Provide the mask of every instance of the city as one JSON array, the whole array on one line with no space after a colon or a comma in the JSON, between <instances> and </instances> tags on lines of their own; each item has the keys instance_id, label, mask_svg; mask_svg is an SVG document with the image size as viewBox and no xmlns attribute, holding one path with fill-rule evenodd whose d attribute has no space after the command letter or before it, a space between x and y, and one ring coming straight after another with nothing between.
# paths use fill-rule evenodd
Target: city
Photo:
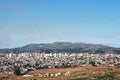
<instances>
[{"instance_id":1,"label":"city","mask_svg":"<svg viewBox=\"0 0 120 80\"><path fill-rule=\"evenodd\" d=\"M46 52L38 53L31 53L23 52L25 53L16 54L12 53L6 54L2 54L1 52L0 59L0 71L1 73L12 74L21 75L25 76L29 71L33 71L39 69L48 69L53 68L51 69L56 68L58 69L63 68L78 68L88 66L100 66L115 67L113 66L118 67L120 67L120 54L108 54L110 53L102 54L96 54L80 53L70 53L72 54L62 52L60 53L44 53ZM42 77L44 75L39 75ZM59 75L62 73L57 74ZM45 75L47 74L43 74ZM17 71L18 70L20 71Z\"/></svg>"},{"instance_id":2,"label":"city","mask_svg":"<svg viewBox=\"0 0 120 80\"><path fill-rule=\"evenodd\" d=\"M120 0L0 0L0 80L120 80Z\"/></svg>"}]
</instances>

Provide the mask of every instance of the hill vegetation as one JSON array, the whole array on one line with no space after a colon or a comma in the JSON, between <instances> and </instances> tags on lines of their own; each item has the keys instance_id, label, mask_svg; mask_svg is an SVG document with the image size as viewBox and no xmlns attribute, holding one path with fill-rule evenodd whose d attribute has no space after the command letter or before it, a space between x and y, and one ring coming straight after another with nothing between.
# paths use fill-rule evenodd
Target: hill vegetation
<instances>
[{"instance_id":1,"label":"hill vegetation","mask_svg":"<svg viewBox=\"0 0 120 80\"><path fill-rule=\"evenodd\" d=\"M78 43L63 42L53 42L55 43L41 44L29 44L25 46L15 48L9 49L0 49L0 53L8 53L12 52L14 53L29 52L44 52L48 53L53 52L66 52L71 53L75 52L76 53L81 52L85 53L83 52L94 53L102 53L100 54L105 53L120 53L120 48L116 48L103 45L97 44L92 44Z\"/></svg>"}]
</instances>

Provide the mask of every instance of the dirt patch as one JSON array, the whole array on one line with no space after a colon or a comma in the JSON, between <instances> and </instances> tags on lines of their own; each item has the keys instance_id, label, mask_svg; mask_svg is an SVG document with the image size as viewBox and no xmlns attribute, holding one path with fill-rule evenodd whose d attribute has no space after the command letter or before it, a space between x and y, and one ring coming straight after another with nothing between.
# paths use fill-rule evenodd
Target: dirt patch
<instances>
[{"instance_id":1,"label":"dirt patch","mask_svg":"<svg viewBox=\"0 0 120 80\"><path fill-rule=\"evenodd\" d=\"M68 72L67 71L73 72L77 71L86 70L85 68L63 68L59 69L42 69L29 72L29 74L36 74L41 73L39 74L44 74L48 72L49 73L53 73L62 72L60 73L64 72Z\"/></svg>"}]
</instances>

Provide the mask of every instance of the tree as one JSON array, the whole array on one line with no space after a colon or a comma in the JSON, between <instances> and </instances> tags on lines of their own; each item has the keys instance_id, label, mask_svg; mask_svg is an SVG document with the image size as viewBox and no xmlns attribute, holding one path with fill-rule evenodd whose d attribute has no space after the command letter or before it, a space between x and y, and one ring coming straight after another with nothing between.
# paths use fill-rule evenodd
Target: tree
<instances>
[{"instance_id":1,"label":"tree","mask_svg":"<svg viewBox=\"0 0 120 80\"><path fill-rule=\"evenodd\" d=\"M92 66L96 66L95 62L91 61L93 62L88 63L91 64Z\"/></svg>"},{"instance_id":2,"label":"tree","mask_svg":"<svg viewBox=\"0 0 120 80\"><path fill-rule=\"evenodd\" d=\"M14 74L16 75L20 75L21 71L20 73L20 67L18 65L16 68L15 66Z\"/></svg>"}]
</instances>

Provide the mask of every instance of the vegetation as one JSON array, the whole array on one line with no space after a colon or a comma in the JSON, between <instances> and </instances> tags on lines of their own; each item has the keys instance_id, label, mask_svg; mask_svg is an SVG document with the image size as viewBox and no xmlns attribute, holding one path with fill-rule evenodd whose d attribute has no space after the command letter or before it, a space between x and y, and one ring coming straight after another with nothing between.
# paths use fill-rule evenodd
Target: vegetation
<instances>
[{"instance_id":1,"label":"vegetation","mask_svg":"<svg viewBox=\"0 0 120 80\"><path fill-rule=\"evenodd\" d=\"M95 52L93 53L98 53L102 54L108 52L109 50L109 53L120 53L120 49L118 48L111 47L103 45L89 44L81 43L77 43L63 42L54 42L56 43L44 44L31 44L21 47L10 49L0 49L0 53L11 53L11 52L15 53L30 52L44 52L48 53L53 52L66 52L70 53L77 52L75 53L82 52L84 53L85 52L91 53Z\"/></svg>"},{"instance_id":2,"label":"vegetation","mask_svg":"<svg viewBox=\"0 0 120 80\"><path fill-rule=\"evenodd\" d=\"M74 68L57 69L43 69L42 71L42 68L39 72L37 69L37 72L32 71L34 72L32 74L31 72L28 74L34 75L38 73L38 74L41 73L45 73L49 72L50 73L61 72L62 74L61 76L55 77L40 77L36 76L30 77L24 77L20 75L21 76L18 76L19 70L19 68L16 68L16 74L18 75L14 76L16 75L9 77L9 80L14 80L12 79L17 80L120 80L120 68L115 68L113 67L111 71L110 68L106 67L83 67L85 68L81 68L81 70L77 68L72 69ZM68 70L72 72L73 73L69 76L65 76L64 74L67 70L68 72Z\"/></svg>"},{"instance_id":3,"label":"vegetation","mask_svg":"<svg viewBox=\"0 0 120 80\"><path fill-rule=\"evenodd\" d=\"M16 66L14 72L15 75L20 75L20 67Z\"/></svg>"}]
</instances>

